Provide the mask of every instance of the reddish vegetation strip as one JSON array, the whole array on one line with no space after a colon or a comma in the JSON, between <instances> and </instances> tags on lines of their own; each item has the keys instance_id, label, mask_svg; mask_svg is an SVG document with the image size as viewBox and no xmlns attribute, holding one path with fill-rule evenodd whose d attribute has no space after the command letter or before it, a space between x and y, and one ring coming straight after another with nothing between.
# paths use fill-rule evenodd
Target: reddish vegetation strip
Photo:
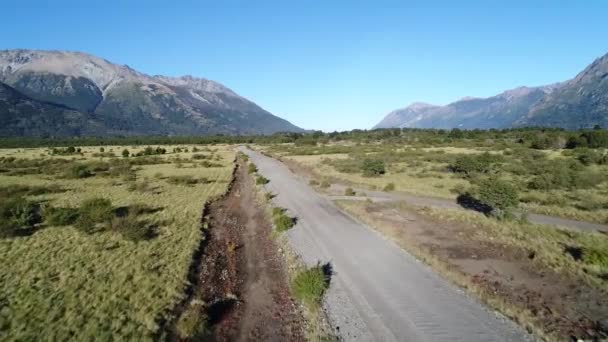
<instances>
[{"instance_id":1,"label":"reddish vegetation strip","mask_svg":"<svg viewBox=\"0 0 608 342\"><path fill-rule=\"evenodd\" d=\"M297 304L290 296L284 262L270 236L272 227L265 217L263 209L256 202L254 185L242 163L235 173L236 179L229 193L222 199L211 204L209 211L209 233L199 269L194 298L206 302L208 319L212 335L211 339L218 341L303 341L303 319Z\"/></svg>"}]
</instances>

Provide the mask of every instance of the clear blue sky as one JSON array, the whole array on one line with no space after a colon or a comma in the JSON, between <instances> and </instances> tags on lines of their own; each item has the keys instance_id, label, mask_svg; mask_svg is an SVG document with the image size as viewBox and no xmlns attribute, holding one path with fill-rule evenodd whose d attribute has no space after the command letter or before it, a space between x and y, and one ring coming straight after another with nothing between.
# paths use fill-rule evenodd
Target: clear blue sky
<instances>
[{"instance_id":1,"label":"clear blue sky","mask_svg":"<svg viewBox=\"0 0 608 342\"><path fill-rule=\"evenodd\" d=\"M157 1L153 0L91 1L42 1L20 0L4 3L2 12L0 48L68 49L88 52L147 73L175 76L189 74L219 81L268 110L300 126L311 129L340 130L371 127L390 111L416 101L445 104L465 96L490 96L519 85L541 85L571 78L596 58L608 52L608 1L595 0L549 1L364 1L250 1Z\"/></svg>"}]
</instances>

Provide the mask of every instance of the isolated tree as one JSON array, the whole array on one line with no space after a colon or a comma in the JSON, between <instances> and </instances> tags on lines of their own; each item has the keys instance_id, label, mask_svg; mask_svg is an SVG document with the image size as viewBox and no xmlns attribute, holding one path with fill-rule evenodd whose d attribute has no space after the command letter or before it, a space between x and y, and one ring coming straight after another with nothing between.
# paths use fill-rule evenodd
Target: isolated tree
<instances>
[{"instance_id":1,"label":"isolated tree","mask_svg":"<svg viewBox=\"0 0 608 342\"><path fill-rule=\"evenodd\" d=\"M478 187L477 195L479 202L492 208L491 215L500 219L508 217L511 213L511 210L519 204L517 189L511 183L495 178L486 178L488 179L481 180Z\"/></svg>"},{"instance_id":2,"label":"isolated tree","mask_svg":"<svg viewBox=\"0 0 608 342\"><path fill-rule=\"evenodd\" d=\"M126 158L130 156L130 151L129 153L128 149L124 149L122 152L122 156Z\"/></svg>"},{"instance_id":3,"label":"isolated tree","mask_svg":"<svg viewBox=\"0 0 608 342\"><path fill-rule=\"evenodd\" d=\"M373 177L382 175L386 173L386 169L385 164L383 160L375 159L365 159L363 162L362 167L363 175L367 177Z\"/></svg>"}]
</instances>

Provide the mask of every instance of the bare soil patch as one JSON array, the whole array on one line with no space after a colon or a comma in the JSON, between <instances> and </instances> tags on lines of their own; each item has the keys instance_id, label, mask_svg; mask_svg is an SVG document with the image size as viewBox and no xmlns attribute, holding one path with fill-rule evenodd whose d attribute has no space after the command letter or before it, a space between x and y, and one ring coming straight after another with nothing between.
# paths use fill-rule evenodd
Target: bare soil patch
<instances>
[{"instance_id":1,"label":"bare soil patch","mask_svg":"<svg viewBox=\"0 0 608 342\"><path fill-rule=\"evenodd\" d=\"M487 240L475 239L475 227L438 221L420 214L412 210L408 210L390 203L369 203L359 202L348 205L346 209L365 221L404 248L422 258L449 278L473 292L480 298L496 307L525 327L551 339L568 340L579 338L587 340L602 340L608 337L608 298L606 291L590 286L566 273L556 273L535 260L535 252Z\"/></svg>"},{"instance_id":2,"label":"bare soil patch","mask_svg":"<svg viewBox=\"0 0 608 342\"><path fill-rule=\"evenodd\" d=\"M215 341L304 341L303 319L297 303L290 295L287 275L283 259L270 235L272 227L265 217L263 208L256 202L253 181L248 175L244 164L240 163L235 174L235 180L228 194L222 199L211 204L207 221L209 226L207 240L198 270L192 297L189 302L200 301L204 303L204 309L201 315L206 315L207 332L194 338ZM177 333L173 333L173 340L181 340Z\"/></svg>"}]
</instances>

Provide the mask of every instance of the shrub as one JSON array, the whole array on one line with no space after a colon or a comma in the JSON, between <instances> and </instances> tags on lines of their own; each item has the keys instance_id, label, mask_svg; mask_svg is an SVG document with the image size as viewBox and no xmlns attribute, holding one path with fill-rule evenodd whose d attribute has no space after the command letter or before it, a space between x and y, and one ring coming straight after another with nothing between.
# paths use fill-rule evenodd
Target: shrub
<instances>
[{"instance_id":1,"label":"shrub","mask_svg":"<svg viewBox=\"0 0 608 342\"><path fill-rule=\"evenodd\" d=\"M4 238L19 235L20 231L33 227L35 224L40 222L40 216L38 212L39 206L35 203L29 201L21 197L0 198L0 237Z\"/></svg>"},{"instance_id":2,"label":"shrub","mask_svg":"<svg viewBox=\"0 0 608 342\"><path fill-rule=\"evenodd\" d=\"M318 186L320 184L319 181L316 180L316 179L312 179L309 181L309 185L312 186Z\"/></svg>"},{"instance_id":3,"label":"shrub","mask_svg":"<svg viewBox=\"0 0 608 342\"><path fill-rule=\"evenodd\" d=\"M295 225L295 218L290 217L286 214L286 210L284 208L274 207L273 210L273 221L275 228L278 232L283 232L288 230Z\"/></svg>"},{"instance_id":4,"label":"shrub","mask_svg":"<svg viewBox=\"0 0 608 342\"><path fill-rule=\"evenodd\" d=\"M316 265L316 266L306 269L298 273L294 278L291 285L292 291L295 297L297 298L310 308L317 309L320 305L324 295L329 285L329 280L324 271L322 265Z\"/></svg>"},{"instance_id":5,"label":"shrub","mask_svg":"<svg viewBox=\"0 0 608 342\"><path fill-rule=\"evenodd\" d=\"M193 176L187 175L183 175L179 176L170 176L166 178L166 181L171 184L176 185L189 186L194 185L200 183L208 183L207 179L202 178L200 179L194 178Z\"/></svg>"},{"instance_id":6,"label":"shrub","mask_svg":"<svg viewBox=\"0 0 608 342\"><path fill-rule=\"evenodd\" d=\"M355 196L356 194L356 193L351 187L345 189L345 195L348 196Z\"/></svg>"},{"instance_id":7,"label":"shrub","mask_svg":"<svg viewBox=\"0 0 608 342\"><path fill-rule=\"evenodd\" d=\"M382 175L386 173L386 169L384 160L374 159L365 159L363 162L362 167L363 175L367 177L373 177Z\"/></svg>"},{"instance_id":8,"label":"shrub","mask_svg":"<svg viewBox=\"0 0 608 342\"><path fill-rule=\"evenodd\" d=\"M383 191L390 192L395 190L396 188L395 184L391 182L391 183L386 184L383 189Z\"/></svg>"},{"instance_id":9,"label":"shrub","mask_svg":"<svg viewBox=\"0 0 608 342\"><path fill-rule=\"evenodd\" d=\"M124 149L122 152L122 156L126 158L130 156L130 153L128 149Z\"/></svg>"},{"instance_id":10,"label":"shrub","mask_svg":"<svg viewBox=\"0 0 608 342\"><path fill-rule=\"evenodd\" d=\"M102 198L95 198L84 201L78 210L78 217L75 223L76 228L86 233L93 233L100 230L106 229L114 215L112 204L110 200Z\"/></svg>"},{"instance_id":11,"label":"shrub","mask_svg":"<svg viewBox=\"0 0 608 342\"><path fill-rule=\"evenodd\" d=\"M251 163L249 163L248 166L248 173L251 174L257 172L258 169L257 168L255 164Z\"/></svg>"},{"instance_id":12,"label":"shrub","mask_svg":"<svg viewBox=\"0 0 608 342\"><path fill-rule=\"evenodd\" d=\"M119 217L115 217L111 219L110 226L111 230L119 233L127 239L135 242L150 239L155 236L155 227L144 220L139 220L137 217L138 213L130 211L127 215Z\"/></svg>"},{"instance_id":13,"label":"shrub","mask_svg":"<svg viewBox=\"0 0 608 342\"><path fill-rule=\"evenodd\" d=\"M203 154L195 154L190 157L194 160L199 160L208 159L211 158L207 155Z\"/></svg>"},{"instance_id":14,"label":"shrub","mask_svg":"<svg viewBox=\"0 0 608 342\"><path fill-rule=\"evenodd\" d=\"M457 173L461 173L466 175L470 175L474 173L487 173L491 171L494 165L502 161L502 157L497 155L491 154L487 152L479 155L464 155L459 157L448 167L452 172Z\"/></svg>"},{"instance_id":15,"label":"shrub","mask_svg":"<svg viewBox=\"0 0 608 342\"><path fill-rule=\"evenodd\" d=\"M505 218L505 215L509 214L511 209L517 206L518 202L518 195L517 190L514 186L507 182L496 178L490 178L480 181L477 193L478 200L483 204L493 208L491 215L500 218Z\"/></svg>"},{"instance_id":16,"label":"shrub","mask_svg":"<svg viewBox=\"0 0 608 342\"><path fill-rule=\"evenodd\" d=\"M260 175L256 179L256 184L261 185L268 184L270 182L269 179L266 178Z\"/></svg>"},{"instance_id":17,"label":"shrub","mask_svg":"<svg viewBox=\"0 0 608 342\"><path fill-rule=\"evenodd\" d=\"M51 226L65 226L74 224L78 218L79 214L79 209L75 208L55 207L49 206L44 208L44 218L46 223Z\"/></svg>"},{"instance_id":18,"label":"shrub","mask_svg":"<svg viewBox=\"0 0 608 342\"><path fill-rule=\"evenodd\" d=\"M276 195L271 192L266 192L264 195L264 197L266 201L270 201L271 199L275 197L275 196Z\"/></svg>"},{"instance_id":19,"label":"shrub","mask_svg":"<svg viewBox=\"0 0 608 342\"><path fill-rule=\"evenodd\" d=\"M331 187L331 183L327 180L325 180L321 182L320 187L324 189L326 189Z\"/></svg>"},{"instance_id":20,"label":"shrub","mask_svg":"<svg viewBox=\"0 0 608 342\"><path fill-rule=\"evenodd\" d=\"M72 166L67 172L65 176L68 178L74 179L87 178L93 176L93 173L89 169L87 165L82 164L79 164Z\"/></svg>"}]
</instances>

